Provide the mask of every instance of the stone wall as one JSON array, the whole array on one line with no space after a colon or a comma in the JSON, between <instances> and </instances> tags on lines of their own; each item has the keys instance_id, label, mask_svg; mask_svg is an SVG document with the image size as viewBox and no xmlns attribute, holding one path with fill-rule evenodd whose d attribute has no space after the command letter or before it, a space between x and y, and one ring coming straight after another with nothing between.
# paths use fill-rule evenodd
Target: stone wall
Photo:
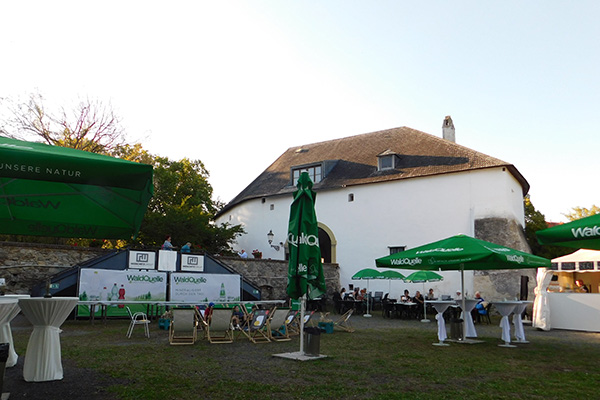
<instances>
[{"instance_id":1,"label":"stone wall","mask_svg":"<svg viewBox=\"0 0 600 400\"><path fill-rule=\"evenodd\" d=\"M286 290L287 284L288 261L280 260L243 258L235 257L219 257L218 259L230 267L249 281L258 286L261 290L262 298L266 300L283 299L287 298ZM334 292L340 289L339 267L338 264L324 264L323 266L327 290L328 298L331 299Z\"/></svg>"},{"instance_id":2,"label":"stone wall","mask_svg":"<svg viewBox=\"0 0 600 400\"><path fill-rule=\"evenodd\" d=\"M0 278L5 278L6 284L4 289L5 293L30 294L33 287L44 281L49 277L84 261L97 257L111 251L98 248L87 248L59 245L51 245L24 243L0 242Z\"/></svg>"},{"instance_id":3,"label":"stone wall","mask_svg":"<svg viewBox=\"0 0 600 400\"><path fill-rule=\"evenodd\" d=\"M529 279L528 290L528 299L533 301L534 297L533 290L536 284L536 277L537 269L515 269L511 270L503 270L475 271L474 280L474 290L480 291L485 299L494 300L512 299L519 297L521 284L521 276L527 276ZM487 241L530 253L530 248L526 240L523 228L517 221L500 218L487 218L475 220L475 237Z\"/></svg>"}]
</instances>

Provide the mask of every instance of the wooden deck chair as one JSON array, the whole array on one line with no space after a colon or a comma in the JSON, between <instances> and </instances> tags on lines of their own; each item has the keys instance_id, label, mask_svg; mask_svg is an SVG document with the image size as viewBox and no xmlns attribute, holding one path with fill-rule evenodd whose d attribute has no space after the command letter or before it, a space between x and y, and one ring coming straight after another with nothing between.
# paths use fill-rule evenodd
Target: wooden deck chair
<instances>
[{"instance_id":1,"label":"wooden deck chair","mask_svg":"<svg viewBox=\"0 0 600 400\"><path fill-rule=\"evenodd\" d=\"M350 322L350 318L354 310L355 309L350 309L347 311L336 320L334 322L334 328L337 327L348 332L353 332L356 330L351 326Z\"/></svg>"},{"instance_id":2,"label":"wooden deck chair","mask_svg":"<svg viewBox=\"0 0 600 400\"><path fill-rule=\"evenodd\" d=\"M277 341L287 341L291 340L289 335L289 331L286 323L289 311L289 308L274 308L271 313L271 315L267 322L267 333L270 340Z\"/></svg>"},{"instance_id":3,"label":"wooden deck chair","mask_svg":"<svg viewBox=\"0 0 600 400\"><path fill-rule=\"evenodd\" d=\"M198 314L196 308L174 308L172 311L172 320L169 329L169 341L171 345L175 345L194 344L197 338Z\"/></svg>"},{"instance_id":4,"label":"wooden deck chair","mask_svg":"<svg viewBox=\"0 0 600 400\"><path fill-rule=\"evenodd\" d=\"M291 333L292 334L297 336L300 332L300 313L299 311L295 312L297 313L295 318L292 324L289 325ZM306 327L311 320L313 315L316 311L306 311L304 317L304 326Z\"/></svg>"},{"instance_id":5,"label":"wooden deck chair","mask_svg":"<svg viewBox=\"0 0 600 400\"><path fill-rule=\"evenodd\" d=\"M286 330L289 336L297 335L298 334L297 323L297 319L299 316L299 312L295 310L290 310L288 313L287 317L285 322Z\"/></svg>"},{"instance_id":6,"label":"wooden deck chair","mask_svg":"<svg viewBox=\"0 0 600 400\"><path fill-rule=\"evenodd\" d=\"M261 309L256 309L253 314L247 329L241 331L248 339L254 343L263 343L271 341L267 333L267 328L269 316L269 310Z\"/></svg>"},{"instance_id":7,"label":"wooden deck chair","mask_svg":"<svg viewBox=\"0 0 600 400\"><path fill-rule=\"evenodd\" d=\"M204 322L203 328L205 329L205 335L210 343L233 343L233 333L231 325L232 309L220 308L213 308L209 323Z\"/></svg>"}]
</instances>

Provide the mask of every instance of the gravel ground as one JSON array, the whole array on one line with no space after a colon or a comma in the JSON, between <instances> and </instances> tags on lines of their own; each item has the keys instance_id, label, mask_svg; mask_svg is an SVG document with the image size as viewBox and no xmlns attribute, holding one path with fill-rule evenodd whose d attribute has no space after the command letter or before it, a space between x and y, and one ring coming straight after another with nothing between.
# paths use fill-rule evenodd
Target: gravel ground
<instances>
[{"instance_id":1,"label":"gravel ground","mask_svg":"<svg viewBox=\"0 0 600 400\"><path fill-rule=\"evenodd\" d=\"M82 399L91 400L116 400L115 396L104 391L103 387L109 382L114 383L114 378L108 377L91 370L77 367L69 360L63 359L64 378L60 381L43 382L33 383L24 381L22 373L24 357L20 356L17 366L5 369L3 392L10 393L10 399L47 400L57 399L66 400ZM436 341L437 333L437 325L434 320L430 323L415 321L382 318L380 312L375 311L372 318L366 318L360 315L351 317L351 323L357 330L368 329L383 329L405 327L418 327L431 336L432 343ZM561 342L579 343L586 346L600 346L600 333L592 333L560 330L540 331L526 324L525 329L526 338L532 342L539 340L554 340ZM476 328L479 335L483 337L497 337L500 344L500 329L496 320L491 324L477 324ZM20 314L12 323L13 330L32 330L31 324Z\"/></svg>"}]
</instances>

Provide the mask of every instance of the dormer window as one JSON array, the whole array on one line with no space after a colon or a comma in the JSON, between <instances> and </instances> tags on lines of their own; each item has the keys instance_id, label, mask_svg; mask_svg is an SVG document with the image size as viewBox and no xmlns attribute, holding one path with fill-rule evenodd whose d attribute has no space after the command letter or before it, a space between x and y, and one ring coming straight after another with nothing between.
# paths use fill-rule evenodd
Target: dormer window
<instances>
[{"instance_id":1,"label":"dormer window","mask_svg":"<svg viewBox=\"0 0 600 400\"><path fill-rule=\"evenodd\" d=\"M320 163L316 165L305 166L294 168L292 170L292 176L293 186L296 186L301 173L303 172L307 172L310 178L314 184L321 182L322 178L323 178L322 173L322 167Z\"/></svg>"},{"instance_id":2,"label":"dormer window","mask_svg":"<svg viewBox=\"0 0 600 400\"><path fill-rule=\"evenodd\" d=\"M378 155L378 171L390 170L396 168L398 157L398 155L390 150L386 150L386 151Z\"/></svg>"}]
</instances>

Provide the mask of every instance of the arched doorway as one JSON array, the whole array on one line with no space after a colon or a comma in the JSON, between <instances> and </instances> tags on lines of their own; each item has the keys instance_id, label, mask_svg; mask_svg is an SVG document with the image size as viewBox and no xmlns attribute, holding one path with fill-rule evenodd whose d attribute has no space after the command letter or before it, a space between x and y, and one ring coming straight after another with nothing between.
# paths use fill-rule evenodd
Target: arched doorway
<instances>
[{"instance_id":1,"label":"arched doorway","mask_svg":"<svg viewBox=\"0 0 600 400\"><path fill-rule=\"evenodd\" d=\"M319 230L319 244L321 252L321 257L324 263L336 263L336 247L337 243L332 231L325 225L319 222L318 224Z\"/></svg>"}]
</instances>

